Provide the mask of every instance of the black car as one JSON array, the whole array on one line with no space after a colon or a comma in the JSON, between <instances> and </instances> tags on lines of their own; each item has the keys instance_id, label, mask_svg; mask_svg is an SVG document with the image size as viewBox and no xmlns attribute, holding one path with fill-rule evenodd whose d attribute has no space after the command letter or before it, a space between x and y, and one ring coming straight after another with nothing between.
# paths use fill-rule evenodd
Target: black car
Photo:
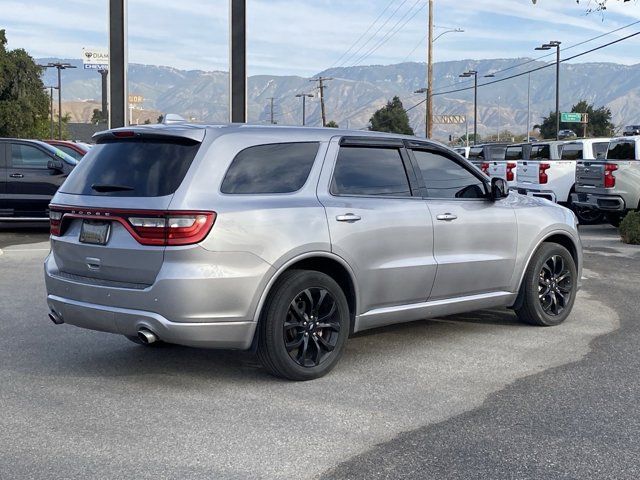
<instances>
[{"instance_id":1,"label":"black car","mask_svg":"<svg viewBox=\"0 0 640 480\"><path fill-rule=\"evenodd\" d=\"M627 125L626 127L625 125L623 132L623 136L631 136L640 135L640 125Z\"/></svg>"},{"instance_id":2,"label":"black car","mask_svg":"<svg viewBox=\"0 0 640 480\"><path fill-rule=\"evenodd\" d=\"M0 220L21 220L48 219L48 207L52 197L78 162L72 157L52 146L40 141L0 138Z\"/></svg>"}]
</instances>

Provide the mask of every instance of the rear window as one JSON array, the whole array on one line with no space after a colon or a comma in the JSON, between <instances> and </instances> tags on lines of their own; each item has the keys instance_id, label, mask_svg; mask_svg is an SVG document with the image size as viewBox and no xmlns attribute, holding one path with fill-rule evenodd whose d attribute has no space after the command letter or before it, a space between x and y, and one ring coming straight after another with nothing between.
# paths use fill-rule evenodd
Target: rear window
<instances>
[{"instance_id":1,"label":"rear window","mask_svg":"<svg viewBox=\"0 0 640 480\"><path fill-rule=\"evenodd\" d=\"M468 158L471 160L472 159L484 159L484 147L474 147L470 149Z\"/></svg>"},{"instance_id":2,"label":"rear window","mask_svg":"<svg viewBox=\"0 0 640 480\"><path fill-rule=\"evenodd\" d=\"M127 197L159 197L173 194L182 182L201 144L185 139L138 139L109 141L94 146L73 171L63 185L60 191L70 194Z\"/></svg>"},{"instance_id":3,"label":"rear window","mask_svg":"<svg viewBox=\"0 0 640 480\"><path fill-rule=\"evenodd\" d=\"M532 160L543 159L550 159L550 145L546 144L542 145L533 145L529 158Z\"/></svg>"},{"instance_id":4,"label":"rear window","mask_svg":"<svg viewBox=\"0 0 640 480\"><path fill-rule=\"evenodd\" d=\"M505 155L506 147L499 146L495 146L490 148L490 154L491 160L498 161L504 160L505 159Z\"/></svg>"},{"instance_id":5,"label":"rear window","mask_svg":"<svg viewBox=\"0 0 640 480\"><path fill-rule=\"evenodd\" d=\"M635 151L635 142L629 142L622 141L618 142L610 142L607 154L607 159L620 160L632 160L636 158Z\"/></svg>"},{"instance_id":6,"label":"rear window","mask_svg":"<svg viewBox=\"0 0 640 480\"><path fill-rule=\"evenodd\" d=\"M523 149L522 145L517 147L507 147L505 154L505 160L522 160L523 158Z\"/></svg>"},{"instance_id":7,"label":"rear window","mask_svg":"<svg viewBox=\"0 0 640 480\"><path fill-rule=\"evenodd\" d=\"M598 142L593 144L593 155L595 159L603 158L605 157L608 149L609 143L607 142Z\"/></svg>"},{"instance_id":8,"label":"rear window","mask_svg":"<svg viewBox=\"0 0 640 480\"><path fill-rule=\"evenodd\" d=\"M566 144L563 146L561 158L563 160L579 160L583 159L583 145L579 143L577 144Z\"/></svg>"},{"instance_id":9,"label":"rear window","mask_svg":"<svg viewBox=\"0 0 640 480\"><path fill-rule=\"evenodd\" d=\"M261 145L247 148L239 153L234 159L226 174L221 187L222 193L231 194L253 194L292 193L302 188L309 175L319 148L319 143L315 142L289 143Z\"/></svg>"}]
</instances>

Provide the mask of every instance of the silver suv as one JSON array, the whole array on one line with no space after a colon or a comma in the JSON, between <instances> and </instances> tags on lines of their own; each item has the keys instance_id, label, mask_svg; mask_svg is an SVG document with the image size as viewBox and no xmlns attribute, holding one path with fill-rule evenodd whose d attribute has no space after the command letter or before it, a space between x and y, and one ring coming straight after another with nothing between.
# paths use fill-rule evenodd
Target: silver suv
<instances>
[{"instance_id":1,"label":"silver suv","mask_svg":"<svg viewBox=\"0 0 640 480\"><path fill-rule=\"evenodd\" d=\"M460 156L440 144L411 137L327 129L247 126L200 126L183 124L124 128L96 134L97 143L56 194L50 209L52 250L44 266L51 320L123 335L137 343L165 342L205 348L254 349L268 371L294 381L317 378L337 364L349 334L385 325L493 307L512 307L523 321L538 325L557 325L569 315L581 279L582 253L573 212L546 201L508 193L502 178L491 181Z\"/></svg>"}]
</instances>

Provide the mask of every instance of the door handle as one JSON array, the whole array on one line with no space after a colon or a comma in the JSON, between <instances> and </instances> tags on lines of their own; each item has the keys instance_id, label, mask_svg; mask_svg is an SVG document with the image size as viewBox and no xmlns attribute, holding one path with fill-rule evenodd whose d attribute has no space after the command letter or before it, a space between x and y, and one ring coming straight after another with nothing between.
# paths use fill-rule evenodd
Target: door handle
<instances>
[{"instance_id":1,"label":"door handle","mask_svg":"<svg viewBox=\"0 0 640 480\"><path fill-rule=\"evenodd\" d=\"M444 213L446 214L440 214L436 216L437 220L446 221L452 221L458 218L457 217L457 216L453 214L449 213Z\"/></svg>"},{"instance_id":2,"label":"door handle","mask_svg":"<svg viewBox=\"0 0 640 480\"><path fill-rule=\"evenodd\" d=\"M348 222L350 223L355 222L361 220L361 216L352 213L349 213L345 214L336 216L336 220L340 222Z\"/></svg>"},{"instance_id":3,"label":"door handle","mask_svg":"<svg viewBox=\"0 0 640 480\"><path fill-rule=\"evenodd\" d=\"M24 178L24 175L20 173L14 173L9 175L10 178Z\"/></svg>"}]
</instances>

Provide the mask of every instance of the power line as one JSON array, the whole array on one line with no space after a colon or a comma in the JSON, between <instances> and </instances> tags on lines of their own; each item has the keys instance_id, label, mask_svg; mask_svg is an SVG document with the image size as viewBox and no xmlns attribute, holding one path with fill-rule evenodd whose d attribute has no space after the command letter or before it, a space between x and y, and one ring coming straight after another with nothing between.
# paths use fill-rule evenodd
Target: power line
<instances>
[{"instance_id":1,"label":"power line","mask_svg":"<svg viewBox=\"0 0 640 480\"><path fill-rule=\"evenodd\" d=\"M339 63L371 30L377 22L381 19L384 14L394 2L394 0L391 0L382 11L378 16L369 26L364 33L362 33L356 41L352 43L352 45L333 63L331 68Z\"/></svg>"},{"instance_id":2,"label":"power line","mask_svg":"<svg viewBox=\"0 0 640 480\"><path fill-rule=\"evenodd\" d=\"M348 58L336 66L340 67L349 64L353 58L356 58L358 54L362 51L369 42L374 39L377 34L382 30L395 15L398 11L408 0L403 0L395 9L387 19L378 28L355 52L351 54Z\"/></svg>"},{"instance_id":3,"label":"power line","mask_svg":"<svg viewBox=\"0 0 640 480\"><path fill-rule=\"evenodd\" d=\"M563 63L593 52L607 47L638 35L640 35L640 31L634 33L599 46L566 58L559 61ZM478 88L498 83L522 76L556 65L554 61L553 63L549 63L533 69L503 78L483 83L478 85ZM470 90L475 87L466 87L432 94L432 96L442 95ZM424 99L406 110L407 112L415 108L424 103L427 99Z\"/></svg>"},{"instance_id":4,"label":"power line","mask_svg":"<svg viewBox=\"0 0 640 480\"><path fill-rule=\"evenodd\" d=\"M587 39L578 43L563 48L563 52L585 44L603 37L612 34L640 23L640 20L634 22L596 36ZM494 76L535 62L556 54L554 52L542 55L533 59L530 59L522 63L491 72ZM465 81L454 83L439 87L439 90L472 82L472 80L465 80Z\"/></svg>"},{"instance_id":5,"label":"power line","mask_svg":"<svg viewBox=\"0 0 640 480\"><path fill-rule=\"evenodd\" d=\"M418 4L422 2L422 0L417 0L410 8L383 37L378 43L365 54L356 61L353 66L355 66L359 64L380 48L380 47L401 30L423 9L427 6L424 3L398 28L396 28Z\"/></svg>"}]
</instances>

